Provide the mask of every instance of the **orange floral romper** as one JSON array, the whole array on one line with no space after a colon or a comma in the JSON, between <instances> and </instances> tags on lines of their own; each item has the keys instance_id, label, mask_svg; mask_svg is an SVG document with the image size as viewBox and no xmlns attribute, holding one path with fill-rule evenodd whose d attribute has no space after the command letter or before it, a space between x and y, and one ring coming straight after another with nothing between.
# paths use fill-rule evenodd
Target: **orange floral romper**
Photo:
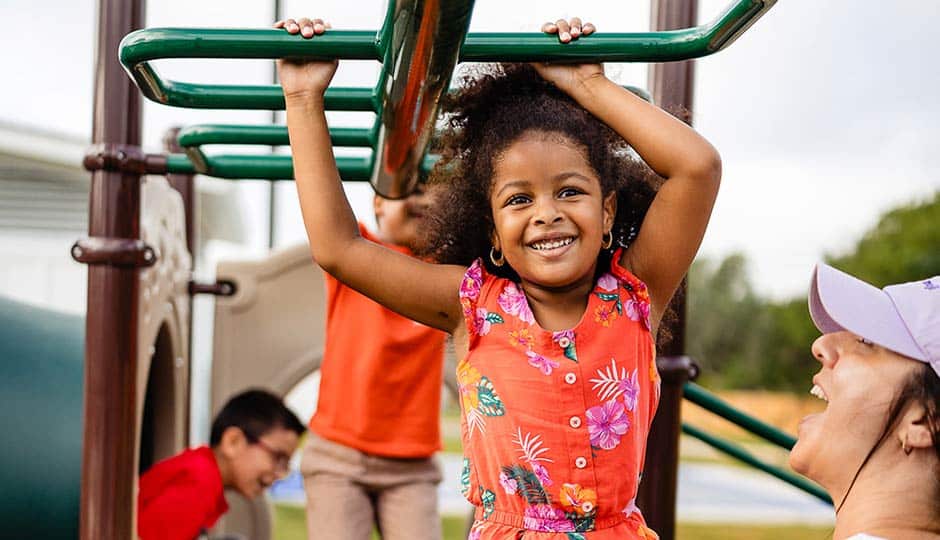
<instances>
[{"instance_id":1,"label":"orange floral romper","mask_svg":"<svg viewBox=\"0 0 940 540\"><path fill-rule=\"evenodd\" d=\"M620 251L615 253L610 271L598 278L581 321L573 329L554 332L542 329L536 322L524 293L515 282L488 274L479 259L467 270L459 292L469 336L469 352L458 366L464 460L461 482L463 494L478 508L468 540L512 539L539 540L602 540L658 537L647 527L635 501L644 461L647 437L659 398L659 383L649 319L649 299L645 284L619 265Z\"/></svg>"}]
</instances>

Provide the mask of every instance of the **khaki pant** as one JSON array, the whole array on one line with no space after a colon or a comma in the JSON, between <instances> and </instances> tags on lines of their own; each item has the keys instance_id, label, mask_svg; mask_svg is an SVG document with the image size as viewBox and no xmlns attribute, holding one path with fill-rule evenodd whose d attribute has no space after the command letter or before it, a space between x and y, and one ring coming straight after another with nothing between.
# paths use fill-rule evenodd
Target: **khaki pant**
<instances>
[{"instance_id":1,"label":"khaki pant","mask_svg":"<svg viewBox=\"0 0 940 540\"><path fill-rule=\"evenodd\" d=\"M309 433L301 463L307 502L308 540L369 540L374 527L378 528L383 540L441 540L441 525L437 507L437 485L441 480L440 470L432 458L408 459L392 459L370 455Z\"/></svg>"}]
</instances>

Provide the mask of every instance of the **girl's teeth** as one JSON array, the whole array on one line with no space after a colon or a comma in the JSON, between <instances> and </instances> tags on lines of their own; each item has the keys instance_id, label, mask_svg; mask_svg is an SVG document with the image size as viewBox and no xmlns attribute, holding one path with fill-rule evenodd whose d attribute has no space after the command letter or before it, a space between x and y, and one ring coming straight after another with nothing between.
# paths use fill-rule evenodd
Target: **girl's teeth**
<instances>
[{"instance_id":1,"label":"girl's teeth","mask_svg":"<svg viewBox=\"0 0 940 540\"><path fill-rule=\"evenodd\" d=\"M813 385L810 391L810 394L818 398L828 402L828 398L823 390L817 385Z\"/></svg>"},{"instance_id":2,"label":"girl's teeth","mask_svg":"<svg viewBox=\"0 0 940 540\"><path fill-rule=\"evenodd\" d=\"M567 238L567 239L545 242L538 243L533 245L534 248L538 250L544 250L553 249L557 248L562 247L570 243L573 239Z\"/></svg>"}]
</instances>

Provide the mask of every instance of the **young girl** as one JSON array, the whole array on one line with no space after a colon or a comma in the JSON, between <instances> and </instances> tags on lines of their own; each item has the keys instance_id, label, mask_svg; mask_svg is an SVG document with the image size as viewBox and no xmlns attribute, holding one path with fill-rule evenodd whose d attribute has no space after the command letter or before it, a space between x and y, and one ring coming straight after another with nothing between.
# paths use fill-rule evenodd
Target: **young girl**
<instances>
[{"instance_id":1,"label":"young girl","mask_svg":"<svg viewBox=\"0 0 940 540\"><path fill-rule=\"evenodd\" d=\"M511 65L493 68L465 79L457 96L448 104L449 124L443 139L446 173L435 227L429 231L431 252L443 264L432 264L396 253L361 238L334 164L322 97L335 71L336 62L279 62L279 73L285 96L297 187L314 260L337 279L405 316L453 334L457 349L465 461L461 479L466 497L478 507L471 539L613 539L654 537L634 503L644 460L646 439L659 397L653 338L665 308L698 249L716 197L721 163L713 147L686 125L606 79L601 65ZM590 33L593 28L575 19L542 27L565 42ZM648 178L630 156L626 142L665 181L647 210ZM327 29L323 20L285 20L277 25L310 38Z\"/></svg>"}]
</instances>

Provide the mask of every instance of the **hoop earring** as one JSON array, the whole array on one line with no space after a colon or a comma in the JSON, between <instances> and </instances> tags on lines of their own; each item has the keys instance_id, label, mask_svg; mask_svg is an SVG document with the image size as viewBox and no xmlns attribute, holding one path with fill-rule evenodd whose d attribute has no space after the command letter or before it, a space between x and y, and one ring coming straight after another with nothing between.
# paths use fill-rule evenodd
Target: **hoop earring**
<instances>
[{"instance_id":1,"label":"hoop earring","mask_svg":"<svg viewBox=\"0 0 940 540\"><path fill-rule=\"evenodd\" d=\"M502 267L505 263L505 259L501 251L497 251L494 246L492 246L489 255L490 261L497 267ZM496 257L495 253L499 253L499 258Z\"/></svg>"},{"instance_id":2,"label":"hoop earring","mask_svg":"<svg viewBox=\"0 0 940 540\"><path fill-rule=\"evenodd\" d=\"M610 249L613 243L613 239L611 231L606 231L602 237L602 249L606 250Z\"/></svg>"}]
</instances>

